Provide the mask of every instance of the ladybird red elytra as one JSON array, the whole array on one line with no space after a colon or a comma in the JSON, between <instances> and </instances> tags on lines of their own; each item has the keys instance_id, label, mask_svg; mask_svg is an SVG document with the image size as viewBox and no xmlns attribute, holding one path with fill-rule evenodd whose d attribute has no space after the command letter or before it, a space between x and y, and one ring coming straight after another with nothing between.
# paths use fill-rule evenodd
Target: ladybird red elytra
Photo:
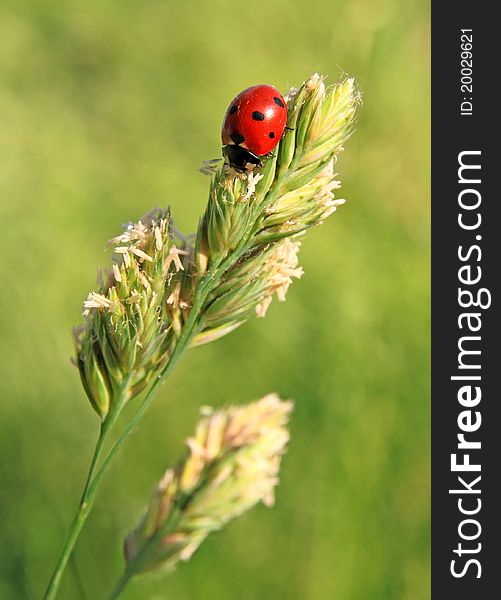
<instances>
[{"instance_id":1,"label":"ladybird red elytra","mask_svg":"<svg viewBox=\"0 0 501 600\"><path fill-rule=\"evenodd\" d=\"M247 171L261 165L261 158L272 152L279 142L284 132L287 120L287 105L281 94L274 86L266 85L255 85L244 90L238 94L230 104L223 120L222 131L223 154L231 167L238 171Z\"/></svg>"}]
</instances>

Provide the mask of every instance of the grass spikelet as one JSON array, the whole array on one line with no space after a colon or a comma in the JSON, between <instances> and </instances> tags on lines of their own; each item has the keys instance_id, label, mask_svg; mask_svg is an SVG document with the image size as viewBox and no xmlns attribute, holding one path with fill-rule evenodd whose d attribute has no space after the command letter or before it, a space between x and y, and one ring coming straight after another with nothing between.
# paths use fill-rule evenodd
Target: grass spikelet
<instances>
[{"instance_id":1,"label":"grass spikelet","mask_svg":"<svg viewBox=\"0 0 501 600\"><path fill-rule=\"evenodd\" d=\"M173 243L169 211L155 211L136 223L129 224L123 233L110 240L116 259L98 292L91 292L84 303L85 327L79 329L75 337L77 349L77 363L85 389L93 406L104 421L118 400L123 383L127 381L125 401L145 388L168 357L170 344L172 340L172 326L167 304L167 281L172 282L183 268L180 259L180 252Z\"/></svg>"},{"instance_id":2,"label":"grass spikelet","mask_svg":"<svg viewBox=\"0 0 501 600\"><path fill-rule=\"evenodd\" d=\"M287 426L293 403L281 400L273 393L251 404L214 411L205 409L194 436L187 441L187 452L177 466L167 471L157 486L149 506L139 524L126 539L124 546L129 576L158 567L172 567L181 560L188 560L206 537L260 502L268 506L273 505L281 458L289 437Z\"/></svg>"}]
</instances>

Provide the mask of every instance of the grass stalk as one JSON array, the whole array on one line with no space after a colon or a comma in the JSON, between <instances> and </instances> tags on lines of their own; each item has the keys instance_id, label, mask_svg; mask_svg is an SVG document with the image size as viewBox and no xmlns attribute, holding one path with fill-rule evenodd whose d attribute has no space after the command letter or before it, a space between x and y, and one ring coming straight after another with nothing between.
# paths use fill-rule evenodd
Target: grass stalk
<instances>
[{"instance_id":1,"label":"grass stalk","mask_svg":"<svg viewBox=\"0 0 501 600\"><path fill-rule=\"evenodd\" d=\"M176 235L169 210L154 210L136 223L129 223L124 232L111 241L114 247L112 269L105 272L97 292L91 292L84 303L85 324L75 330L76 364L89 401L101 419L101 427L80 502L44 598L50 600L56 598L66 566L92 507L102 479L128 437L135 429L149 408L159 389L187 348L220 338L242 324L253 314L263 318L274 294L283 301L291 280L303 274L297 263L298 234L310 227L321 223L345 200L334 198L333 190L338 189L334 165L343 143L350 135L358 98L352 80L348 79L326 90L321 76L313 75L288 101L289 117L287 133L260 173L237 174L224 165L212 170L208 204L200 222L194 244ZM132 417L107 445L124 405L143 391L144 396ZM137 571L134 560L117 585L115 598Z\"/></svg>"},{"instance_id":2,"label":"grass stalk","mask_svg":"<svg viewBox=\"0 0 501 600\"><path fill-rule=\"evenodd\" d=\"M53 572L48 586L44 596L44 600L54 600L57 596L63 575L80 534L92 508L97 488L93 485L99 462L103 452L106 440L123 407L126 389L126 384L121 393L122 402L118 403L116 409L109 419L102 423L95 447L89 466L88 472L79 504L64 543L59 557Z\"/></svg>"}]
</instances>

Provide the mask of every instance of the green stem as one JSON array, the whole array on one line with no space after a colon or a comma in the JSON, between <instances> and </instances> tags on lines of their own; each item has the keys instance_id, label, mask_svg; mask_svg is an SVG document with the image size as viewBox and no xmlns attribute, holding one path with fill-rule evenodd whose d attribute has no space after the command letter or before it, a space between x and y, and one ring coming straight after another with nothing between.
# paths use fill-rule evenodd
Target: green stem
<instances>
[{"instance_id":1,"label":"green stem","mask_svg":"<svg viewBox=\"0 0 501 600\"><path fill-rule=\"evenodd\" d=\"M108 429L101 427L100 432L89 468L87 478L78 508L66 538L59 558L54 570L44 597L45 600L52 600L56 597L61 581L61 579L82 528L90 512L92 504L92 500L89 496L90 484L100 456L102 452Z\"/></svg>"},{"instance_id":2,"label":"green stem","mask_svg":"<svg viewBox=\"0 0 501 600\"><path fill-rule=\"evenodd\" d=\"M77 511L70 527L47 589L43 600L53 600L56 596L58 592L62 577L81 531L86 520L90 513L93 504L95 493L93 486L94 477L97 471L98 463L103 451L104 445L109 433L117 419L125 402L125 396L129 381L127 378L123 384L120 391L116 408L102 425L100 431L89 467L87 476L82 494Z\"/></svg>"},{"instance_id":3,"label":"green stem","mask_svg":"<svg viewBox=\"0 0 501 600\"><path fill-rule=\"evenodd\" d=\"M130 562L128 562L123 573L117 582L108 600L116 600L121 594L131 579L136 575L144 571L144 567L151 555L155 553L157 543L167 536L175 531L181 519L183 511L178 507L171 515L167 522L154 534L148 540Z\"/></svg>"},{"instance_id":4,"label":"green stem","mask_svg":"<svg viewBox=\"0 0 501 600\"><path fill-rule=\"evenodd\" d=\"M109 597L109 600L115 600L119 597L126 587L128 583L134 574L131 570L126 568L117 583L113 591Z\"/></svg>"},{"instance_id":5,"label":"green stem","mask_svg":"<svg viewBox=\"0 0 501 600\"><path fill-rule=\"evenodd\" d=\"M161 536L155 535L149 541L138 553L135 557L132 562L128 563L124 571L118 580L112 592L108 598L108 600L116 600L124 590L132 578L143 570L143 566L147 561L150 555L155 550L155 543L159 538ZM162 531L163 535L168 535L167 531Z\"/></svg>"}]
</instances>

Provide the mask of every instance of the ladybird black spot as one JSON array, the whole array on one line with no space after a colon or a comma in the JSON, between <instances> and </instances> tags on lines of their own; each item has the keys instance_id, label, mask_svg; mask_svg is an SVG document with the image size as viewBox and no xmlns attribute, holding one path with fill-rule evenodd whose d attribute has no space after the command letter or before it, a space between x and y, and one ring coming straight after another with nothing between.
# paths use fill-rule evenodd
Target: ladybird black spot
<instances>
[{"instance_id":1,"label":"ladybird black spot","mask_svg":"<svg viewBox=\"0 0 501 600\"><path fill-rule=\"evenodd\" d=\"M237 107L236 105L232 105L229 111L229 114L233 114L237 111Z\"/></svg>"},{"instance_id":2,"label":"ladybird black spot","mask_svg":"<svg viewBox=\"0 0 501 600\"><path fill-rule=\"evenodd\" d=\"M279 107L284 108L284 104L280 98L278 97L274 97L274 101Z\"/></svg>"},{"instance_id":3,"label":"ladybird black spot","mask_svg":"<svg viewBox=\"0 0 501 600\"><path fill-rule=\"evenodd\" d=\"M252 119L258 121L263 121L264 119L265 118L263 113L259 111L254 111L252 114Z\"/></svg>"},{"instance_id":4,"label":"ladybird black spot","mask_svg":"<svg viewBox=\"0 0 501 600\"><path fill-rule=\"evenodd\" d=\"M274 139L275 135L275 133L274 132L270 132L269 134L269 138L272 139Z\"/></svg>"},{"instance_id":5,"label":"ladybird black spot","mask_svg":"<svg viewBox=\"0 0 501 600\"><path fill-rule=\"evenodd\" d=\"M245 138L242 134L235 132L236 133L232 133L230 137L235 144L238 145L244 142Z\"/></svg>"}]
</instances>

